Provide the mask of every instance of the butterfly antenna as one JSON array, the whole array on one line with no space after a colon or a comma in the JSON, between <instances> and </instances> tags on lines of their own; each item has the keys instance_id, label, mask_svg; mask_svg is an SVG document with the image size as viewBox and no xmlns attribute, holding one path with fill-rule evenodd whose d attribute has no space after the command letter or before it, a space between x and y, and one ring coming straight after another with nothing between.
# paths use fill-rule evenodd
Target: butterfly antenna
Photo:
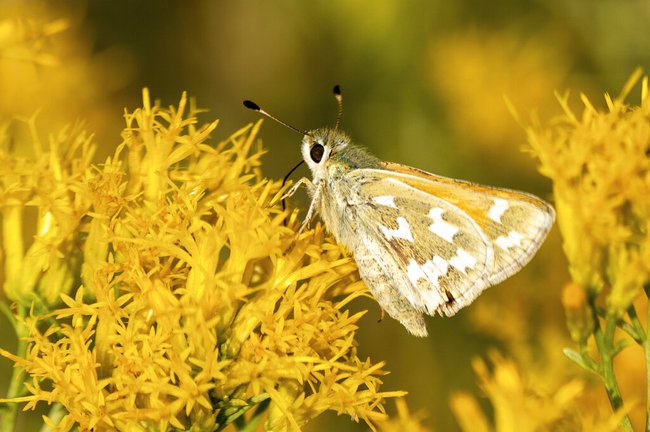
<instances>
[{"instance_id":1,"label":"butterfly antenna","mask_svg":"<svg viewBox=\"0 0 650 432\"><path fill-rule=\"evenodd\" d=\"M249 100L244 100L243 105L250 110L255 111L286 127L302 135L310 136L310 134L286 123L278 119L264 110L260 108L257 104Z\"/></svg>"},{"instance_id":2,"label":"butterfly antenna","mask_svg":"<svg viewBox=\"0 0 650 432\"><path fill-rule=\"evenodd\" d=\"M338 112L336 121L335 126L335 131L339 127L342 117L343 109L341 89L339 85L335 85L333 89L333 92L337 102L338 108Z\"/></svg>"}]
</instances>

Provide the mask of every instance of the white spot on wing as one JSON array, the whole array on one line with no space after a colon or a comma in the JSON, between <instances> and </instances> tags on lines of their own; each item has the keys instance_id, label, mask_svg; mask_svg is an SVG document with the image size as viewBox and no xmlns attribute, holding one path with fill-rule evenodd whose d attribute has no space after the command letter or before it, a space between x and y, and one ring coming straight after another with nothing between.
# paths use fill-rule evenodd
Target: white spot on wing
<instances>
[{"instance_id":1,"label":"white spot on wing","mask_svg":"<svg viewBox=\"0 0 650 432\"><path fill-rule=\"evenodd\" d=\"M373 201L381 205L390 207L395 208L397 208L394 201L394 197L389 195L385 195L387 196L378 196L373 198Z\"/></svg>"},{"instance_id":2,"label":"white spot on wing","mask_svg":"<svg viewBox=\"0 0 650 432\"><path fill-rule=\"evenodd\" d=\"M495 244L505 251L509 249L514 246L520 246L522 239L523 241L523 236L519 232L515 231L510 231L507 237L502 235L495 240Z\"/></svg>"},{"instance_id":3,"label":"white spot on wing","mask_svg":"<svg viewBox=\"0 0 650 432\"><path fill-rule=\"evenodd\" d=\"M421 266L430 281L432 282L435 287L439 289L439 277L447 274L449 263L445 260L439 256L435 255L432 260L427 261Z\"/></svg>"},{"instance_id":4,"label":"white spot on wing","mask_svg":"<svg viewBox=\"0 0 650 432\"><path fill-rule=\"evenodd\" d=\"M443 209L434 207L429 212L429 217L433 219L433 223L428 227L431 231L451 244L453 242L453 238L459 230L459 228L447 222L442 219Z\"/></svg>"},{"instance_id":5,"label":"white spot on wing","mask_svg":"<svg viewBox=\"0 0 650 432\"><path fill-rule=\"evenodd\" d=\"M439 278L446 275L449 267L449 263L439 256L435 255L431 260L427 260L424 264L420 265L412 258L407 267L407 275L409 279L416 288L427 309L428 313L433 313L439 305L444 302L440 289L440 285ZM420 281L425 280L425 284L423 287Z\"/></svg>"},{"instance_id":6,"label":"white spot on wing","mask_svg":"<svg viewBox=\"0 0 650 432\"><path fill-rule=\"evenodd\" d=\"M474 268L477 261L473 256L461 248L457 248L456 255L449 260L449 264L455 268L459 271L466 274L466 268Z\"/></svg>"},{"instance_id":7,"label":"white spot on wing","mask_svg":"<svg viewBox=\"0 0 650 432\"><path fill-rule=\"evenodd\" d=\"M509 205L507 201L503 199L494 199L494 203L491 207L488 212L488 217L497 223L501 223L501 217L509 207Z\"/></svg>"},{"instance_id":8,"label":"white spot on wing","mask_svg":"<svg viewBox=\"0 0 650 432\"><path fill-rule=\"evenodd\" d=\"M412 257L407 267L407 275L409 279L413 284L415 286L417 286L418 281L422 279L428 280L428 278L419 264L415 261Z\"/></svg>"},{"instance_id":9,"label":"white spot on wing","mask_svg":"<svg viewBox=\"0 0 650 432\"><path fill-rule=\"evenodd\" d=\"M398 224L398 229L390 229L381 225L380 228L387 240L391 240L393 238L399 238L407 240L413 243L413 236L408 223L404 217L398 217L396 220Z\"/></svg>"},{"instance_id":10,"label":"white spot on wing","mask_svg":"<svg viewBox=\"0 0 650 432\"><path fill-rule=\"evenodd\" d=\"M407 267L407 274L410 281L415 285L417 285L418 281L423 279L429 282L437 289L439 289L439 277L444 276L447 274L449 263L439 256L435 255L431 260L427 260L424 264L420 265L412 258Z\"/></svg>"}]
</instances>

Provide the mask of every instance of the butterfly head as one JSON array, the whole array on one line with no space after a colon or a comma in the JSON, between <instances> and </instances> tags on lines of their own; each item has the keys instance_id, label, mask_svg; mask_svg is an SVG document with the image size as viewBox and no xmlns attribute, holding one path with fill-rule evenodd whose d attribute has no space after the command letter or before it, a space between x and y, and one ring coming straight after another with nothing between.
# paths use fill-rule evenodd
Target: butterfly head
<instances>
[{"instance_id":1,"label":"butterfly head","mask_svg":"<svg viewBox=\"0 0 650 432\"><path fill-rule=\"evenodd\" d=\"M333 90L338 106L338 114L334 128L322 128L305 132L278 119L261 108L250 100L244 100L244 106L263 115L288 128L303 135L301 150L303 158L311 170L315 183L329 176L328 169L332 168L336 171L365 167L370 168L377 167L379 163L377 159L366 152L358 146L351 145L351 138L339 129L342 113L342 99L340 86L336 85Z\"/></svg>"},{"instance_id":2,"label":"butterfly head","mask_svg":"<svg viewBox=\"0 0 650 432\"><path fill-rule=\"evenodd\" d=\"M329 128L324 128L311 131L305 134L302 143L301 150L303 158L312 172L314 178L321 178L325 176L328 163L331 157L335 155L347 147L350 142L350 138L344 133L338 130Z\"/></svg>"}]
</instances>

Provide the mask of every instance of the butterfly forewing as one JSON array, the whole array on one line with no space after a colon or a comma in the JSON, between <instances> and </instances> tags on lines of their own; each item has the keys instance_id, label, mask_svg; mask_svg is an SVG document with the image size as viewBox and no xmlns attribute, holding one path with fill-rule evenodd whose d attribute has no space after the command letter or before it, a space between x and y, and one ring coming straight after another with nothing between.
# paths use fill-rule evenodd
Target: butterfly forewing
<instances>
[{"instance_id":1,"label":"butterfly forewing","mask_svg":"<svg viewBox=\"0 0 650 432\"><path fill-rule=\"evenodd\" d=\"M350 183L358 184L359 202L355 207L362 232L375 241L376 247L371 251L393 283L415 308L430 314L457 309L467 304L482 290L485 283L483 276L489 273L494 263L493 249L482 230L471 218L455 205L430 194L421 191L378 170L355 170L349 174Z\"/></svg>"},{"instance_id":2,"label":"butterfly forewing","mask_svg":"<svg viewBox=\"0 0 650 432\"><path fill-rule=\"evenodd\" d=\"M549 204L532 195L512 190L485 186L435 175L399 164L385 163L386 168L394 176L413 187L450 202L459 207L479 225L493 246L495 258L494 268L488 279L490 285L500 282L517 272L530 260L541 245L552 225L555 217L555 212Z\"/></svg>"},{"instance_id":3,"label":"butterfly forewing","mask_svg":"<svg viewBox=\"0 0 650 432\"><path fill-rule=\"evenodd\" d=\"M541 243L553 222L553 210L541 200L519 192L485 187L435 176L399 165L391 164L390 171L379 169L357 169L348 174L350 182L359 184L360 201L366 205L358 205L359 217L364 231L379 240L376 256L404 296L417 308L431 314L435 312L451 316L459 309L468 304L486 288L512 275L528 262Z\"/></svg>"}]
</instances>

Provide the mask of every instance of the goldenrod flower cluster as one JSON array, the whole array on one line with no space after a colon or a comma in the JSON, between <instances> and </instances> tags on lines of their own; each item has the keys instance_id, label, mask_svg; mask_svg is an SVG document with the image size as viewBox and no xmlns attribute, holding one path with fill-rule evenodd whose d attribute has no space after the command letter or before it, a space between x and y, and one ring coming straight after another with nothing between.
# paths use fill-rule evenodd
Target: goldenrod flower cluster
<instances>
[{"instance_id":1,"label":"goldenrod flower cluster","mask_svg":"<svg viewBox=\"0 0 650 432\"><path fill-rule=\"evenodd\" d=\"M301 218L276 204L284 189L279 181L265 179L261 172L263 151L257 139L260 124L250 125L220 142L214 140L216 122L200 125L195 104L183 95L178 106L163 108L144 92L142 108L125 112L121 142L100 165L95 162L96 145L118 119L110 93L130 80L128 55L116 62L96 57L63 6L35 2L0 6L14 16L0 19L0 195L2 311L18 344L3 344L0 354L15 364L5 398L0 399L0 432L15 430L19 408L47 410L42 431L297 430L327 410L384 431L423 431L424 412L409 413L400 391L380 391L384 364L358 356L355 330L362 313L349 313L347 305L366 293L354 265L318 224L296 237ZM647 79L642 79L641 104L625 102L641 73L636 72L617 99L606 96L606 110L598 109L582 94L583 109L572 109L568 95L559 98L565 113L549 124L527 127L529 142L540 160L542 173L552 180L558 219L572 278L560 295L574 347L563 352L585 371L564 359L561 348L570 342L551 311L556 293L537 288L548 281L539 280L503 304L476 304L467 312L498 339L504 352L473 363L478 385L487 399L482 402L468 391L451 396L450 407L463 431L632 430L650 410L650 346L647 293L650 288L650 118ZM435 51L451 61L434 63L434 74L456 125L489 124L488 128L460 127L470 139L498 150L519 135L506 108L492 111L475 100L491 101L490 108L500 105L504 92L519 106L537 105L548 112L549 89L563 85L568 73L565 55L533 37L522 47L515 32L487 33L470 31L435 42ZM486 88L474 73L491 62L495 85ZM82 114L94 122L92 135L83 124L59 127ZM395 396L398 415L388 419L383 405ZM512 88L512 76L526 77L527 89ZM393 19L384 7L374 20ZM430 406L432 414L448 407Z\"/></svg>"},{"instance_id":2,"label":"goldenrod flower cluster","mask_svg":"<svg viewBox=\"0 0 650 432\"><path fill-rule=\"evenodd\" d=\"M641 103L637 106L626 103L625 99L642 74L637 70L629 80L618 98L605 97L607 111L597 110L585 96L580 95L584 108L579 116L569 106L569 96L558 97L565 113L546 128L536 125L528 127L528 138L541 163L541 172L552 180L558 223L573 282L566 286L562 298L572 339L578 344L578 350L564 350L570 359L601 377L613 408L622 412L629 411L632 406L624 407L613 360L629 343L634 342L645 349L646 367L650 373L650 355L647 322L644 328L637 313L637 307L647 308L647 298L640 298L650 287L650 106L647 77L642 80ZM632 430L630 420L624 416L621 425L627 430Z\"/></svg>"},{"instance_id":3,"label":"goldenrod flower cluster","mask_svg":"<svg viewBox=\"0 0 650 432\"><path fill-rule=\"evenodd\" d=\"M573 280L594 295L606 288L611 291L607 296L607 307L618 316L624 313L650 279L650 176L650 103L647 97L647 79L643 80L642 100L640 106L631 106L625 103L625 97L638 76L634 76L620 97L613 99L606 95L608 112L599 112L584 95L580 98L586 107L579 117L570 109L567 95L559 99L566 113L553 127L544 131L529 129L530 142L540 159L542 173L552 179L559 226L563 236L564 246Z\"/></svg>"},{"instance_id":4,"label":"goldenrod flower cluster","mask_svg":"<svg viewBox=\"0 0 650 432\"><path fill-rule=\"evenodd\" d=\"M288 213L275 204L282 191L280 182L263 178L260 172L262 150L255 139L261 123L245 127L220 143L209 143L217 121L199 127L196 107L184 95L178 106L165 109L152 103L145 89L142 108L126 113L122 141L113 155L99 165L92 164L93 140L80 126L66 129L43 144L34 135L34 157L19 156L13 151L10 131L5 127L0 155L0 187L5 275L4 292L16 307L6 311L23 340L18 353L0 352L18 366L7 403L24 402L27 410L42 402L53 406L44 422L58 430L221 430L228 426L254 428L262 419L269 430L295 430L328 409L371 425L384 417L383 399L405 393L379 391L383 364L357 357L355 334L357 322L363 313L350 314L345 305L367 292L356 275L356 265L325 234L320 224L296 237L297 213ZM31 231L32 240L26 242L21 233Z\"/></svg>"},{"instance_id":5,"label":"goldenrod flower cluster","mask_svg":"<svg viewBox=\"0 0 650 432\"><path fill-rule=\"evenodd\" d=\"M555 356L564 340L557 336L553 323L546 322L535 333L541 340L525 341L530 332L524 330L517 341L513 333L504 332L510 339L503 341L513 359L494 352L489 353L489 361L477 358L473 364L479 385L487 397L492 410L487 415L475 396L467 392L459 392L451 397L451 409L463 431L554 431L559 430L630 431L648 421L649 405L643 404L643 397L650 393L645 377L650 371L650 347L647 292L650 281L650 114L647 78L642 79L641 103L636 105L624 102L642 74L636 71L618 98L605 97L607 109L599 110L582 94L583 114L576 114L567 95L558 98L565 113L544 126L535 121L526 128L529 142L541 162L541 172L552 180L559 226L572 280L561 293L569 333L577 348L564 348L564 354L582 368L572 368L570 363ZM516 329L526 329L512 317L523 319L521 309L493 319ZM543 310L544 306L524 305L532 308L527 321L540 322L532 314ZM607 395L612 410L608 410L603 394ZM600 383L589 378L598 376ZM647 310L637 314L639 307Z\"/></svg>"}]
</instances>

